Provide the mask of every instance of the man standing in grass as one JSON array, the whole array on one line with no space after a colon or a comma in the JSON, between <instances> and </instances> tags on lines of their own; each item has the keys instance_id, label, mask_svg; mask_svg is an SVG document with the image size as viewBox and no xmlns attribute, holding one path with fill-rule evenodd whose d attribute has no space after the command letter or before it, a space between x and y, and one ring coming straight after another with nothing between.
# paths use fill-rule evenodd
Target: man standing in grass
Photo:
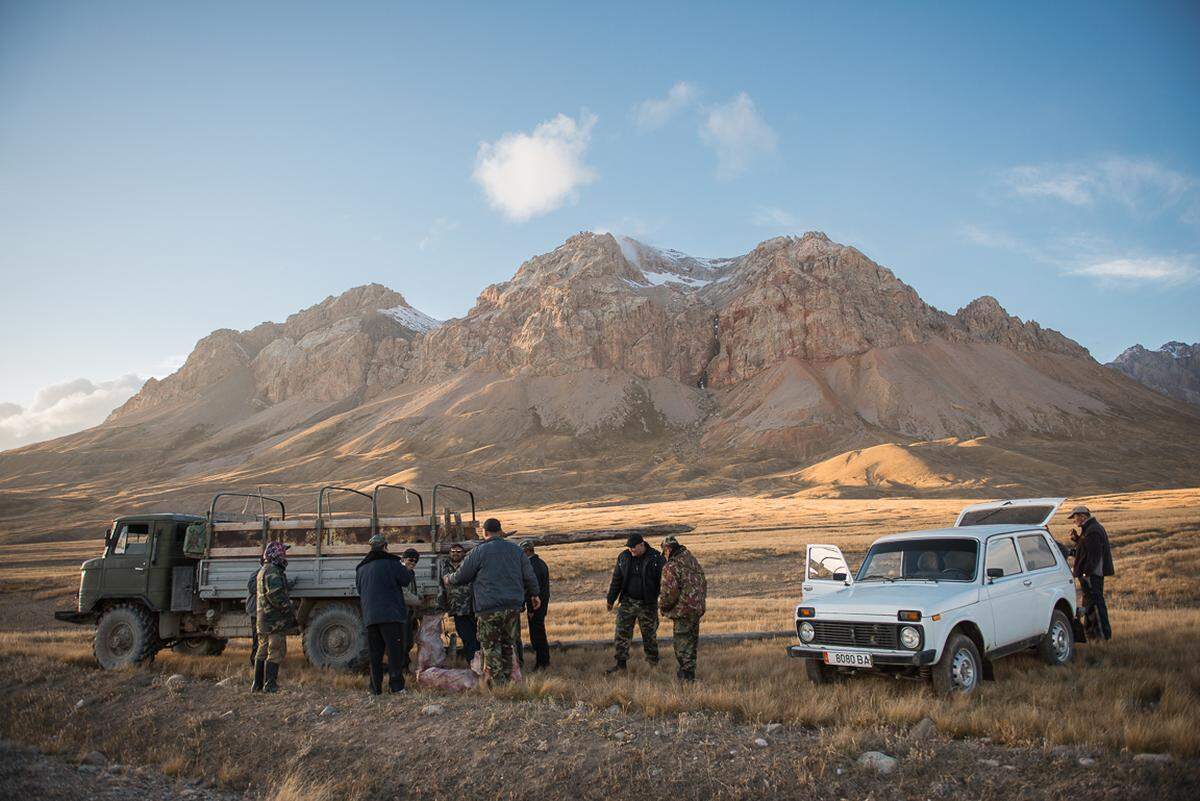
<instances>
[{"instance_id":1,"label":"man standing in grass","mask_svg":"<svg viewBox=\"0 0 1200 801\"><path fill-rule=\"evenodd\" d=\"M535 552L535 546L532 540L526 540L521 543L522 550L528 558L538 582L540 603L539 607L535 608L530 597L527 607L528 617L529 639L535 654L534 673L549 667L549 647L545 624L550 596L550 586L548 566Z\"/></svg>"},{"instance_id":2,"label":"man standing in grass","mask_svg":"<svg viewBox=\"0 0 1200 801\"><path fill-rule=\"evenodd\" d=\"M706 610L707 587L705 574L693 554L672 535L663 539L662 550L666 563L662 570L661 589L659 604L662 614L673 620L673 645L678 664L677 677L683 681L695 681L700 621Z\"/></svg>"},{"instance_id":3,"label":"man standing in grass","mask_svg":"<svg viewBox=\"0 0 1200 801\"><path fill-rule=\"evenodd\" d=\"M1104 595L1104 577L1114 575L1114 566L1107 532L1086 506L1076 506L1070 514L1070 519L1080 530L1071 529L1071 538L1075 545L1075 558L1073 574L1080 582L1088 607L1096 611L1099 623L1101 636L1106 640L1111 639L1111 630Z\"/></svg>"},{"instance_id":4,"label":"man standing in grass","mask_svg":"<svg viewBox=\"0 0 1200 801\"><path fill-rule=\"evenodd\" d=\"M470 586L454 586L444 588L441 600L442 605L446 612L452 616L456 632L460 641L459 653L469 663L479 649L475 614L473 608L472 592ZM451 574L459 568L467 553L462 543L454 543L451 547L447 559L443 560L441 570L443 576Z\"/></svg>"},{"instance_id":5,"label":"man standing in grass","mask_svg":"<svg viewBox=\"0 0 1200 801\"><path fill-rule=\"evenodd\" d=\"M647 662L655 666L660 659L657 638L658 616L658 601L663 561L660 554L648 544L640 534L631 534L627 540L625 549L618 557L613 573L607 598L607 607L610 612L618 601L614 644L615 664L605 672L609 674L626 670L635 621L640 631Z\"/></svg>"},{"instance_id":6,"label":"man standing in grass","mask_svg":"<svg viewBox=\"0 0 1200 801\"><path fill-rule=\"evenodd\" d=\"M267 545L262 558L263 564L256 577L256 627L259 643L251 692L276 692L279 668L286 655L286 635L298 631L294 610L289 594L289 583L285 573L288 561L285 553L289 546L280 541L272 541Z\"/></svg>"},{"instance_id":7,"label":"man standing in grass","mask_svg":"<svg viewBox=\"0 0 1200 801\"><path fill-rule=\"evenodd\" d=\"M386 538L379 533L370 537L370 552L357 566L355 581L362 611L363 623L367 630L370 667L370 690L373 695L381 695L384 655L386 651L389 680L389 693L405 692L404 664L406 660L405 623L408 613L403 592L412 580L412 574L397 556L388 552Z\"/></svg>"},{"instance_id":8,"label":"man standing in grass","mask_svg":"<svg viewBox=\"0 0 1200 801\"><path fill-rule=\"evenodd\" d=\"M511 680L515 644L519 623L520 610L525 606L527 597L535 612L540 606L539 585L529 560L519 546L506 540L499 520L490 517L484 524L484 542L471 550L458 569L442 579L447 587L472 584L478 637L488 679L493 686L506 684Z\"/></svg>"}]
</instances>

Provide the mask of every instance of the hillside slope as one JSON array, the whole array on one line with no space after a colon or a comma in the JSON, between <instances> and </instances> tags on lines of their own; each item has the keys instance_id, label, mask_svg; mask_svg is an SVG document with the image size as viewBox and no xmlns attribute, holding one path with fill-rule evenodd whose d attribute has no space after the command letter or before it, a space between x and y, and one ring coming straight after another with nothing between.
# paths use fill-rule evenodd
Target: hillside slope
<instances>
[{"instance_id":1,"label":"hillside slope","mask_svg":"<svg viewBox=\"0 0 1200 801\"><path fill-rule=\"evenodd\" d=\"M987 295L950 314L926 304L912 288L856 250L817 233L768 240L740 258L699 259L607 234L583 233L521 265L511 280L486 288L465 317L439 323L411 307L400 294L379 285L358 287L287 318L242 332L222 330L202 339L179 372L148 385L97 429L0 454L0 538L48 537L94 525L121 510L153 508L199 510L218 487L264 487L293 499L297 511L311 510L315 487L328 482L372 484L383 479L422 487L447 478L477 487L484 505L683 498L727 492L780 494L968 494L1065 493L1192 485L1200 481L1200 410L1159 394L1093 361L1084 349L1061 333L1010 316Z\"/></svg>"}]
</instances>

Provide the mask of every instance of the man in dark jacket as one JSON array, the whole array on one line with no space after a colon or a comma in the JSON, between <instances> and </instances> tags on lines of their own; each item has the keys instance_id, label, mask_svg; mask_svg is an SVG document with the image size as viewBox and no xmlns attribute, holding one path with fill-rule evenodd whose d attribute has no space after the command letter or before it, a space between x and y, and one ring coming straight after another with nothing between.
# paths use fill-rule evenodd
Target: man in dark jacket
<instances>
[{"instance_id":1,"label":"man in dark jacket","mask_svg":"<svg viewBox=\"0 0 1200 801\"><path fill-rule=\"evenodd\" d=\"M640 534L631 534L627 540L625 549L617 558L607 597L607 607L610 612L619 600L616 617L615 645L615 664L605 672L612 673L626 670L628 657L635 621L640 631L647 662L654 666L660 661L657 638L658 616L658 601L663 563L662 555L649 545Z\"/></svg>"},{"instance_id":2,"label":"man in dark jacket","mask_svg":"<svg viewBox=\"0 0 1200 801\"><path fill-rule=\"evenodd\" d=\"M549 648L545 624L550 596L550 584L548 566L536 553L534 543L530 540L526 540L521 543L522 550L528 558L541 591L536 595L540 600L539 608L534 608L532 597L528 598L526 607L530 642L535 654L535 664L531 672L536 672L549 666Z\"/></svg>"},{"instance_id":3,"label":"man in dark jacket","mask_svg":"<svg viewBox=\"0 0 1200 801\"><path fill-rule=\"evenodd\" d=\"M519 546L506 540L499 521L493 517L484 522L484 542L471 550L458 569L442 579L447 586L472 584L474 606L476 611L478 636L488 679L493 684L502 685L511 680L515 643L519 626L519 614L528 597L535 610L540 606L539 587L531 565Z\"/></svg>"},{"instance_id":4,"label":"man in dark jacket","mask_svg":"<svg viewBox=\"0 0 1200 801\"><path fill-rule=\"evenodd\" d=\"M406 549L400 558L403 565L409 570L411 577L410 583L406 588L409 601L407 611L403 666L403 670L407 672L410 668L412 650L417 643L417 637L421 624L421 609L417 592L416 573L421 554L414 548Z\"/></svg>"},{"instance_id":5,"label":"man in dark jacket","mask_svg":"<svg viewBox=\"0 0 1200 801\"><path fill-rule=\"evenodd\" d=\"M1111 639L1111 630L1104 595L1104 577L1114 575L1114 566L1107 532L1086 506L1076 506L1070 514L1070 519L1080 530L1071 529L1071 538L1075 545L1074 575L1080 582L1088 607L1095 610L1098 616L1101 634L1105 640Z\"/></svg>"},{"instance_id":6,"label":"man in dark jacket","mask_svg":"<svg viewBox=\"0 0 1200 801\"><path fill-rule=\"evenodd\" d=\"M412 573L397 556L388 552L386 539L380 533L371 537L369 554L356 566L355 582L367 634L370 663L370 692L376 696L382 693L383 660L386 649L390 692L396 693L405 691L404 658L407 649L405 625L408 613L403 591L413 579Z\"/></svg>"}]
</instances>

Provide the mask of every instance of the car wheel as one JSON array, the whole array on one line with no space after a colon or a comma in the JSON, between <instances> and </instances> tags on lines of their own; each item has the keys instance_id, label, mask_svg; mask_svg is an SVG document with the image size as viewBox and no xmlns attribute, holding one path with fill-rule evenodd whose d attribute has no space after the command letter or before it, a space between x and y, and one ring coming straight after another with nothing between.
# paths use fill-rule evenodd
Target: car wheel
<instances>
[{"instance_id":1,"label":"car wheel","mask_svg":"<svg viewBox=\"0 0 1200 801\"><path fill-rule=\"evenodd\" d=\"M1038 647L1039 655L1048 665L1057 666L1070 662L1074 653L1074 635L1069 619L1062 611L1056 609L1052 614L1049 629L1040 642Z\"/></svg>"},{"instance_id":2,"label":"car wheel","mask_svg":"<svg viewBox=\"0 0 1200 801\"><path fill-rule=\"evenodd\" d=\"M976 689L982 677L982 661L975 643L963 633L955 633L949 639L938 662L932 667L931 676L935 691L940 695L971 695Z\"/></svg>"},{"instance_id":3,"label":"car wheel","mask_svg":"<svg viewBox=\"0 0 1200 801\"><path fill-rule=\"evenodd\" d=\"M805 668L808 679L815 684L826 684L833 683L838 677L838 673L836 669L825 664L822 660L816 659L805 659Z\"/></svg>"},{"instance_id":4,"label":"car wheel","mask_svg":"<svg viewBox=\"0 0 1200 801\"><path fill-rule=\"evenodd\" d=\"M105 669L115 669L151 663L161 645L158 635L157 622L152 614L139 604L123 603L109 608L100 618L94 634L93 651L98 663Z\"/></svg>"}]
</instances>

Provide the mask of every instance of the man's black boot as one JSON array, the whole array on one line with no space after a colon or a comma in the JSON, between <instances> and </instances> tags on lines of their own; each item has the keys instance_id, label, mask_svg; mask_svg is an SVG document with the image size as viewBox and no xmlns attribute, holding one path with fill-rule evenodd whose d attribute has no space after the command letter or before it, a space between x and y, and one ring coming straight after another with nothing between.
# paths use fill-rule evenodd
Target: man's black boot
<instances>
[{"instance_id":1,"label":"man's black boot","mask_svg":"<svg viewBox=\"0 0 1200 801\"><path fill-rule=\"evenodd\" d=\"M278 691L277 679L279 670L279 663L267 662L265 666L263 692L274 693Z\"/></svg>"},{"instance_id":2,"label":"man's black boot","mask_svg":"<svg viewBox=\"0 0 1200 801\"><path fill-rule=\"evenodd\" d=\"M250 689L251 693L260 692L263 690L265 662L257 660L254 664L254 678Z\"/></svg>"},{"instance_id":3,"label":"man's black boot","mask_svg":"<svg viewBox=\"0 0 1200 801\"><path fill-rule=\"evenodd\" d=\"M625 660L618 659L612 667L608 668L605 672L607 674L612 674L620 672L624 672L628 669Z\"/></svg>"}]
</instances>

